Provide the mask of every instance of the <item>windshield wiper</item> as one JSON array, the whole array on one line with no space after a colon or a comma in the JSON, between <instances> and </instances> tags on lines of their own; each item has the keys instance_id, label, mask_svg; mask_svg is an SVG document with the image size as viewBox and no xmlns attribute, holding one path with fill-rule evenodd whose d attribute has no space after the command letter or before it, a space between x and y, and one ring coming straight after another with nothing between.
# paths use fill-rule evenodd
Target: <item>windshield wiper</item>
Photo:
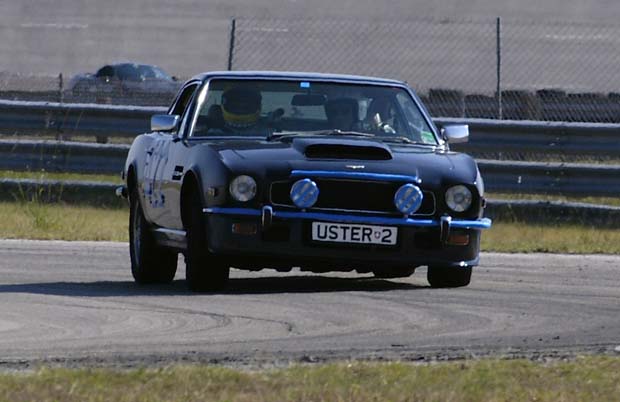
<instances>
[{"instance_id":1,"label":"windshield wiper","mask_svg":"<svg viewBox=\"0 0 620 402\"><path fill-rule=\"evenodd\" d=\"M266 140L268 141L280 139L284 138L300 136L304 136L308 135L307 132L297 131L293 132L287 132L271 133L267 136Z\"/></svg>"},{"instance_id":2,"label":"windshield wiper","mask_svg":"<svg viewBox=\"0 0 620 402\"><path fill-rule=\"evenodd\" d=\"M371 138L376 136L373 134L360 132L356 131L352 131L336 129L332 129L328 130L322 130L307 132L313 135L337 136L355 136Z\"/></svg>"},{"instance_id":3,"label":"windshield wiper","mask_svg":"<svg viewBox=\"0 0 620 402\"><path fill-rule=\"evenodd\" d=\"M283 138L295 136L357 136L359 137L372 138L376 136L373 134L354 131L347 131L336 129L331 129L329 130L303 131L293 132L289 132L273 133L268 136L267 140L281 139Z\"/></svg>"},{"instance_id":4,"label":"windshield wiper","mask_svg":"<svg viewBox=\"0 0 620 402\"><path fill-rule=\"evenodd\" d=\"M419 145L423 145L436 146L436 144L428 144L423 142L417 141L415 141L407 137L401 136L391 137L393 136L377 136L377 139L380 139L381 141L388 142L395 142L409 144Z\"/></svg>"}]
</instances>

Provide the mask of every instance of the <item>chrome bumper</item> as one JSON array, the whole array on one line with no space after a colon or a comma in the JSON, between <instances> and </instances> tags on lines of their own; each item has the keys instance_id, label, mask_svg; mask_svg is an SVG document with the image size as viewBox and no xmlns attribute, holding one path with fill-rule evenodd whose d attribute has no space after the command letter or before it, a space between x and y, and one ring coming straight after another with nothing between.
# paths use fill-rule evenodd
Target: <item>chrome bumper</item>
<instances>
[{"instance_id":1,"label":"chrome bumper","mask_svg":"<svg viewBox=\"0 0 620 402\"><path fill-rule=\"evenodd\" d=\"M442 230L442 238L447 237L448 233L451 228L480 230L489 229L492 225L491 219L487 218L483 218L475 220L470 220L454 219L448 216L443 216L439 219L416 219L405 217L400 218L357 215L346 215L316 212L298 211L287 211L275 210L270 206L265 206L261 209L221 207L204 208L203 212L207 214L226 215L249 216L260 217L262 225L267 226L271 224L272 219L295 219L314 220L330 222L386 225L420 227L440 227Z\"/></svg>"}]
</instances>

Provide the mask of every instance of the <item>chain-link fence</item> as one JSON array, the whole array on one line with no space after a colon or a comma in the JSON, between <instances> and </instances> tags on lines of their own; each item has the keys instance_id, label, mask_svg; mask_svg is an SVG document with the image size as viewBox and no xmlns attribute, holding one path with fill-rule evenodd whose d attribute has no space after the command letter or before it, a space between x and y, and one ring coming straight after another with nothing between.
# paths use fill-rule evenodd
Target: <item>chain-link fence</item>
<instances>
[{"instance_id":1,"label":"chain-link fence","mask_svg":"<svg viewBox=\"0 0 620 402\"><path fill-rule=\"evenodd\" d=\"M24 75L6 72L0 72L0 98L4 99L45 101L56 102L62 101L63 93L63 78L59 75L54 76L32 75Z\"/></svg>"},{"instance_id":2,"label":"chain-link fence","mask_svg":"<svg viewBox=\"0 0 620 402\"><path fill-rule=\"evenodd\" d=\"M620 26L570 23L528 23L495 19L458 20L421 18L404 22L362 22L351 20L285 20L239 19L235 21L230 65L231 69L263 69L313 71L385 76L408 81L424 99L434 116L573 121L620 122L620 81L616 73L619 58Z\"/></svg>"},{"instance_id":3,"label":"chain-link fence","mask_svg":"<svg viewBox=\"0 0 620 402\"><path fill-rule=\"evenodd\" d=\"M567 121L620 122L620 80L615 72L620 58L620 25L609 25L559 22L551 23L482 19L421 18L404 21L392 21L260 19L245 18L230 20L230 44L221 43L221 52L228 55L228 68L236 70L288 70L356 74L387 77L408 81L420 94L435 117L467 117ZM117 80L95 81L89 88L76 88L71 77L53 71L46 77L0 72L0 99L152 105L167 105L176 90L158 91L146 81L141 87L131 87ZM201 71L201 66L195 66L195 71ZM178 52L169 57L178 57Z\"/></svg>"},{"instance_id":4,"label":"chain-link fence","mask_svg":"<svg viewBox=\"0 0 620 402\"><path fill-rule=\"evenodd\" d=\"M159 83L147 81L127 82L117 79L99 79L91 76L82 81L67 79L65 74L51 75L26 75L4 72L0 72L0 99L24 101L38 101L55 102L111 104L149 106L167 106L172 100L183 80L166 83L164 87Z\"/></svg>"}]
</instances>

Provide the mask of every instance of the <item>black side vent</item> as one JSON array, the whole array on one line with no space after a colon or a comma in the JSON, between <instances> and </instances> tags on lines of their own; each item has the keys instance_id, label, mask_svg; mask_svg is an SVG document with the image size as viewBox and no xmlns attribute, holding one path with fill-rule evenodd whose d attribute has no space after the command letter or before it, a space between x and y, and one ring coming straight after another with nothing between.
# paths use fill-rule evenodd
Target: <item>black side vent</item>
<instances>
[{"instance_id":1,"label":"black side vent","mask_svg":"<svg viewBox=\"0 0 620 402\"><path fill-rule=\"evenodd\" d=\"M306 147L305 152L305 157L310 158L335 159L379 160L389 160L393 158L389 150L380 147L366 146L357 146L334 144L314 144Z\"/></svg>"}]
</instances>

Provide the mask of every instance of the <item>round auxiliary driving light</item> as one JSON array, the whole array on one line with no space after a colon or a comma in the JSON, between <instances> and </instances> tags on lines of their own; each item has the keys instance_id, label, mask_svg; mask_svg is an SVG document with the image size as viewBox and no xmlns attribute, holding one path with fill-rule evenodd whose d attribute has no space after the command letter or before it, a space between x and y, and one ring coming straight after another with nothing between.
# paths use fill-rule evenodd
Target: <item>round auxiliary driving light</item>
<instances>
[{"instance_id":1,"label":"round auxiliary driving light","mask_svg":"<svg viewBox=\"0 0 620 402\"><path fill-rule=\"evenodd\" d=\"M410 215L416 212L420 207L422 203L423 198L423 194L419 187L409 183L402 186L398 189L394 197L394 202L397 209L401 212L406 215Z\"/></svg>"},{"instance_id":2,"label":"round auxiliary driving light","mask_svg":"<svg viewBox=\"0 0 620 402\"><path fill-rule=\"evenodd\" d=\"M256 194L257 188L256 181L252 177L245 175L240 175L233 179L230 184L229 191L232 197L237 201L242 202L246 202L254 198Z\"/></svg>"},{"instance_id":3,"label":"round auxiliary driving light","mask_svg":"<svg viewBox=\"0 0 620 402\"><path fill-rule=\"evenodd\" d=\"M466 186L462 185L458 185L451 187L446 191L445 196L446 203L450 209L456 212L463 212L467 210L471 206L472 202L472 193Z\"/></svg>"},{"instance_id":4,"label":"round auxiliary driving light","mask_svg":"<svg viewBox=\"0 0 620 402\"><path fill-rule=\"evenodd\" d=\"M291 188L290 195L291 199L296 206L303 209L312 207L316 202L318 198L319 194L319 190L315 182L310 179L306 178L306 179L299 180L293 184Z\"/></svg>"}]
</instances>

